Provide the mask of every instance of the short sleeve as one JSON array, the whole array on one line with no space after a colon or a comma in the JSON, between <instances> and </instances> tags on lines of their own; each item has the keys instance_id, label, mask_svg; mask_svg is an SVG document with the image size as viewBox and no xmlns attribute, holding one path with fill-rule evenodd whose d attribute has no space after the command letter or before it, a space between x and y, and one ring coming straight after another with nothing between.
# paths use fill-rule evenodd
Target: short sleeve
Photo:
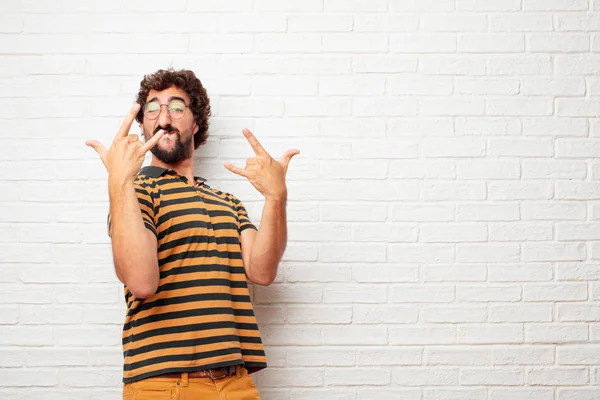
<instances>
[{"instance_id":1,"label":"short sleeve","mask_svg":"<svg viewBox=\"0 0 600 400\"><path fill-rule=\"evenodd\" d=\"M158 236L155 221L155 212L153 203L152 198L146 189L137 184L134 184L134 187L140 208L143 221L146 228L153 232L155 236ZM111 236L112 222L112 218L109 212L107 223L108 235Z\"/></svg>"},{"instance_id":2,"label":"short sleeve","mask_svg":"<svg viewBox=\"0 0 600 400\"><path fill-rule=\"evenodd\" d=\"M236 212L237 213L238 231L241 234L244 230L249 228L257 230L256 226L250 221L247 211L241 201L234 197L233 200Z\"/></svg>"}]
</instances>

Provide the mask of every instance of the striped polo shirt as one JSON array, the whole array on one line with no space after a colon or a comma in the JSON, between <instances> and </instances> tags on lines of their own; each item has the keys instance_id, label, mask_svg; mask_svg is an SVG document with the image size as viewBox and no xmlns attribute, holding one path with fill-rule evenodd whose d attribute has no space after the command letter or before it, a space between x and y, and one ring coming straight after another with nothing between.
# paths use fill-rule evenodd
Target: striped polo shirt
<instances>
[{"instance_id":1,"label":"striped polo shirt","mask_svg":"<svg viewBox=\"0 0 600 400\"><path fill-rule=\"evenodd\" d=\"M242 364L252 373L266 367L266 359L250 297L241 255L240 236L244 229L256 229L249 219L243 204L232 195L209 187L202 178L196 177L196 186L189 184L186 178L173 170L151 166L142 168L134 183L145 226L157 236L160 277L157 293L145 299L137 298L125 287L127 310L122 337L124 356L124 384L165 373L184 372Z\"/></svg>"}]
</instances>

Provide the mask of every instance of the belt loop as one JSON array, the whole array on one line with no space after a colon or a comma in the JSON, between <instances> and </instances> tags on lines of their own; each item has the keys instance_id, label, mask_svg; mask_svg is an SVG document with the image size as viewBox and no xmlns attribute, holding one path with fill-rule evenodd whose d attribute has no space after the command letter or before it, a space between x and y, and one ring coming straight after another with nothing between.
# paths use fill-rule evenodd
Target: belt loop
<instances>
[{"instance_id":1,"label":"belt loop","mask_svg":"<svg viewBox=\"0 0 600 400\"><path fill-rule=\"evenodd\" d=\"M241 367L239 364L235 366L236 372L237 379L238 377L239 379L242 375Z\"/></svg>"},{"instance_id":2,"label":"belt loop","mask_svg":"<svg viewBox=\"0 0 600 400\"><path fill-rule=\"evenodd\" d=\"M189 384L189 379L188 372L183 372L182 375L182 386L187 387Z\"/></svg>"}]
</instances>

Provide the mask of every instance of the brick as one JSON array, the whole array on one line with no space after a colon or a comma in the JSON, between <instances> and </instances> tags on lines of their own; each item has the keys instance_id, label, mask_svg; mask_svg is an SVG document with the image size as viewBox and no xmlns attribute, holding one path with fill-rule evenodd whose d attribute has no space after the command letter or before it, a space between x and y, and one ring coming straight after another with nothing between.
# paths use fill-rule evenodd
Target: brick
<instances>
[{"instance_id":1,"label":"brick","mask_svg":"<svg viewBox=\"0 0 600 400\"><path fill-rule=\"evenodd\" d=\"M450 0L392 0L392 11L401 12L428 11L440 12L445 11L454 11L454 2Z\"/></svg>"},{"instance_id":2,"label":"brick","mask_svg":"<svg viewBox=\"0 0 600 400\"><path fill-rule=\"evenodd\" d=\"M522 160L522 173L523 179L585 179L587 176L587 166L585 162L562 160Z\"/></svg>"},{"instance_id":3,"label":"brick","mask_svg":"<svg viewBox=\"0 0 600 400\"><path fill-rule=\"evenodd\" d=\"M482 161L457 161L457 178L466 180L475 179L519 179L521 169L519 163L514 161L494 161L490 160Z\"/></svg>"},{"instance_id":4,"label":"brick","mask_svg":"<svg viewBox=\"0 0 600 400\"><path fill-rule=\"evenodd\" d=\"M554 79L541 78L539 79L524 79L522 82L522 94L528 96L559 96L563 97L572 96L584 96L586 91L585 81L580 78ZM577 122L575 121L567 121L570 122Z\"/></svg>"},{"instance_id":5,"label":"brick","mask_svg":"<svg viewBox=\"0 0 600 400\"><path fill-rule=\"evenodd\" d=\"M554 364L554 346L527 346L521 345L519 346L494 346L492 349L492 354L491 361L493 365L505 365L509 366L520 365L535 365Z\"/></svg>"},{"instance_id":6,"label":"brick","mask_svg":"<svg viewBox=\"0 0 600 400\"><path fill-rule=\"evenodd\" d=\"M514 221L519 219L519 210L517 206L512 204L475 204L461 204L457 205L456 217L458 221Z\"/></svg>"},{"instance_id":7,"label":"brick","mask_svg":"<svg viewBox=\"0 0 600 400\"><path fill-rule=\"evenodd\" d=\"M349 367L355 365L356 355L355 349L337 349L321 348L313 350L309 349L290 348L285 350L286 362L287 365L293 367L316 367L345 366Z\"/></svg>"},{"instance_id":8,"label":"brick","mask_svg":"<svg viewBox=\"0 0 600 400\"><path fill-rule=\"evenodd\" d=\"M550 281L553 277L553 267L549 264L533 263L529 263L525 265L512 265L508 264L502 265L488 265L488 272L489 280L493 282L523 282Z\"/></svg>"},{"instance_id":9,"label":"brick","mask_svg":"<svg viewBox=\"0 0 600 400\"><path fill-rule=\"evenodd\" d=\"M557 31L587 31L594 32L600 24L600 15L583 12L579 13L556 13Z\"/></svg>"},{"instance_id":10,"label":"brick","mask_svg":"<svg viewBox=\"0 0 600 400\"><path fill-rule=\"evenodd\" d=\"M465 368L460 371L460 381L462 385L504 385L508 386L515 385L522 385L524 380L524 372L522 369L514 368Z\"/></svg>"},{"instance_id":11,"label":"brick","mask_svg":"<svg viewBox=\"0 0 600 400\"><path fill-rule=\"evenodd\" d=\"M457 39L455 34L451 33L420 33L412 33L392 34L389 38L390 51L393 53L405 53L409 54L424 53L454 53L457 49Z\"/></svg>"},{"instance_id":12,"label":"brick","mask_svg":"<svg viewBox=\"0 0 600 400\"><path fill-rule=\"evenodd\" d=\"M503 14L492 15L490 19L490 27L492 32L536 32L553 31L553 15L550 13L545 14L539 13L501 13Z\"/></svg>"},{"instance_id":13,"label":"brick","mask_svg":"<svg viewBox=\"0 0 600 400\"><path fill-rule=\"evenodd\" d=\"M441 14L424 14L420 15L420 24L421 30L429 32L482 32L487 31L488 23L488 17L484 15L468 13L445 13ZM464 10L459 8L459 12ZM464 9L468 11L472 10Z\"/></svg>"},{"instance_id":14,"label":"brick","mask_svg":"<svg viewBox=\"0 0 600 400\"><path fill-rule=\"evenodd\" d=\"M561 322L595 322L600 321L600 306L593 303L587 303L579 304L573 303L575 304L557 304L557 320Z\"/></svg>"},{"instance_id":15,"label":"brick","mask_svg":"<svg viewBox=\"0 0 600 400\"><path fill-rule=\"evenodd\" d=\"M398 326L390 328L390 344L397 345L434 345L451 344L456 343L456 327L451 325L443 324L428 324L424 325L420 325Z\"/></svg>"},{"instance_id":16,"label":"brick","mask_svg":"<svg viewBox=\"0 0 600 400\"><path fill-rule=\"evenodd\" d=\"M518 80L510 79L512 80L505 79L487 78L479 79L481 78L474 79L471 77L467 79L456 79L456 91L458 94L471 95L479 95L483 94L492 95L515 95L519 93L520 84ZM494 123L493 119L490 123Z\"/></svg>"},{"instance_id":17,"label":"brick","mask_svg":"<svg viewBox=\"0 0 600 400\"><path fill-rule=\"evenodd\" d=\"M419 57L418 72L426 75L467 76L481 76L486 75L487 63L486 58L481 58L471 55L423 55Z\"/></svg>"},{"instance_id":18,"label":"brick","mask_svg":"<svg viewBox=\"0 0 600 400\"><path fill-rule=\"evenodd\" d=\"M583 137L587 136L589 129L588 123L585 119L571 118L522 118L523 130L523 134L529 136L560 136Z\"/></svg>"},{"instance_id":19,"label":"brick","mask_svg":"<svg viewBox=\"0 0 600 400\"><path fill-rule=\"evenodd\" d=\"M488 231L486 227L476 224L456 224L422 224L419 232L420 240L424 243L443 243L468 242L480 242L487 241L488 237Z\"/></svg>"},{"instance_id":20,"label":"brick","mask_svg":"<svg viewBox=\"0 0 600 400\"><path fill-rule=\"evenodd\" d=\"M524 35L512 33L470 33L458 35L458 53L517 53L525 51L525 40Z\"/></svg>"},{"instance_id":21,"label":"brick","mask_svg":"<svg viewBox=\"0 0 600 400\"><path fill-rule=\"evenodd\" d=\"M408 307L391 306L371 305L362 305L360 304L353 307L352 320L354 323L361 324L373 324L392 323L396 324L411 323L416 323L418 318L418 310Z\"/></svg>"},{"instance_id":22,"label":"brick","mask_svg":"<svg viewBox=\"0 0 600 400\"><path fill-rule=\"evenodd\" d=\"M597 399L600 394L600 389L592 388L579 388L575 389L558 389L558 395L557 400L592 400Z\"/></svg>"},{"instance_id":23,"label":"brick","mask_svg":"<svg viewBox=\"0 0 600 400\"><path fill-rule=\"evenodd\" d=\"M341 33L337 34L327 34L323 35L323 51L329 53L380 53L388 51L388 39L386 35L375 33L366 33L350 34Z\"/></svg>"},{"instance_id":24,"label":"brick","mask_svg":"<svg viewBox=\"0 0 600 400\"><path fill-rule=\"evenodd\" d=\"M358 56L354 56L352 60L352 67L355 72L360 73L389 73L412 72L416 72L417 68L417 58L408 56L383 55L375 55L366 54Z\"/></svg>"},{"instance_id":25,"label":"brick","mask_svg":"<svg viewBox=\"0 0 600 400\"><path fill-rule=\"evenodd\" d=\"M457 10L462 11L472 11L477 12L492 11L496 12L501 11L519 11L521 8L521 0L511 0L505 1L501 3L490 0L457 0L456 5Z\"/></svg>"},{"instance_id":26,"label":"brick","mask_svg":"<svg viewBox=\"0 0 600 400\"><path fill-rule=\"evenodd\" d=\"M563 346L557 347L557 365L588 365L592 366L598 365L600 358L600 347L596 345L567 345Z\"/></svg>"},{"instance_id":27,"label":"brick","mask_svg":"<svg viewBox=\"0 0 600 400\"><path fill-rule=\"evenodd\" d=\"M374 1L368 0L353 0L349 1L341 0L325 0L325 11L344 12L384 12L388 10L388 5L386 0L378 0Z\"/></svg>"},{"instance_id":28,"label":"brick","mask_svg":"<svg viewBox=\"0 0 600 400\"><path fill-rule=\"evenodd\" d=\"M360 283L405 282L416 282L418 279L418 269L416 266L392 264L388 263L384 265L358 265L352 267L352 276L355 281Z\"/></svg>"},{"instance_id":29,"label":"brick","mask_svg":"<svg viewBox=\"0 0 600 400\"><path fill-rule=\"evenodd\" d=\"M494 116L524 116L528 117L533 116L548 116L553 114L553 103L551 100L541 99L530 99L518 100L506 100L502 99L494 100L489 100L487 103L487 114Z\"/></svg>"},{"instance_id":30,"label":"brick","mask_svg":"<svg viewBox=\"0 0 600 400\"><path fill-rule=\"evenodd\" d=\"M33 370L27 369L11 369L4 371L0 379L0 386L5 387L50 387L58 385L58 373L54 371Z\"/></svg>"},{"instance_id":31,"label":"brick","mask_svg":"<svg viewBox=\"0 0 600 400\"><path fill-rule=\"evenodd\" d=\"M427 323L458 323L465 322L463 323L485 322L487 318L487 311L485 307L473 306L466 306L459 306L461 307L453 306L436 306L426 307L423 311L422 320Z\"/></svg>"},{"instance_id":32,"label":"brick","mask_svg":"<svg viewBox=\"0 0 600 400\"><path fill-rule=\"evenodd\" d=\"M394 385L409 386L449 386L458 385L459 379L459 373L458 369L451 368L447 369L437 368L407 368L394 368L392 371L392 381Z\"/></svg>"},{"instance_id":33,"label":"brick","mask_svg":"<svg viewBox=\"0 0 600 400\"><path fill-rule=\"evenodd\" d=\"M488 365L491 361L491 350L488 348L474 348L466 346L458 346L448 347L440 346L426 348L424 357L426 365L470 366L483 366Z\"/></svg>"},{"instance_id":34,"label":"brick","mask_svg":"<svg viewBox=\"0 0 600 400\"><path fill-rule=\"evenodd\" d=\"M390 381L390 372L388 369L370 368L353 368L351 369L338 369L334 371L326 371L324 380L326 385L364 386L380 386L389 385Z\"/></svg>"},{"instance_id":35,"label":"brick","mask_svg":"<svg viewBox=\"0 0 600 400\"><path fill-rule=\"evenodd\" d=\"M348 32L352 31L353 21L352 15L339 14L335 14L304 14L290 15L288 18L288 32Z\"/></svg>"},{"instance_id":36,"label":"brick","mask_svg":"<svg viewBox=\"0 0 600 400\"><path fill-rule=\"evenodd\" d=\"M505 262L518 261L520 257L520 249L519 245L510 243L504 244L489 243L485 244L472 244L462 243L456 245L456 260L461 263L464 262L466 263L479 262L500 263Z\"/></svg>"},{"instance_id":37,"label":"brick","mask_svg":"<svg viewBox=\"0 0 600 400\"><path fill-rule=\"evenodd\" d=\"M425 282L475 282L484 281L487 274L485 266L481 265L470 265L462 263L458 265L443 265L435 266L431 265L422 267L422 272Z\"/></svg>"},{"instance_id":38,"label":"brick","mask_svg":"<svg viewBox=\"0 0 600 400\"><path fill-rule=\"evenodd\" d=\"M551 224L535 223L508 223L504 224L494 223L489 226L489 239L492 241L497 241L501 242L508 241L543 241L552 240L553 236L553 228Z\"/></svg>"},{"instance_id":39,"label":"brick","mask_svg":"<svg viewBox=\"0 0 600 400\"><path fill-rule=\"evenodd\" d=\"M554 397L554 391L550 388L511 388L504 388L494 387L490 389L490 400L545 400Z\"/></svg>"},{"instance_id":40,"label":"brick","mask_svg":"<svg viewBox=\"0 0 600 400\"><path fill-rule=\"evenodd\" d=\"M463 344L507 344L522 343L524 337L522 324L515 324L506 323L502 324L467 324L458 326L458 343Z\"/></svg>"},{"instance_id":41,"label":"brick","mask_svg":"<svg viewBox=\"0 0 600 400\"><path fill-rule=\"evenodd\" d=\"M531 322L552 321L553 317L553 312L551 304L528 305L495 305L489 307L490 316L489 321L492 322Z\"/></svg>"},{"instance_id":42,"label":"brick","mask_svg":"<svg viewBox=\"0 0 600 400\"><path fill-rule=\"evenodd\" d=\"M487 74L493 76L535 75L552 75L554 69L553 64L553 59L549 56L541 55L513 56L499 55L490 58L488 62ZM501 100L505 105L508 108L508 101ZM517 109L520 107L514 103Z\"/></svg>"},{"instance_id":43,"label":"brick","mask_svg":"<svg viewBox=\"0 0 600 400\"><path fill-rule=\"evenodd\" d=\"M526 372L525 382L530 385L551 386L564 386L583 385L588 383L588 370L585 368L579 368L575 367L571 368L566 368L550 367L548 368L533 368Z\"/></svg>"},{"instance_id":44,"label":"brick","mask_svg":"<svg viewBox=\"0 0 600 400\"><path fill-rule=\"evenodd\" d=\"M309 323L316 324L341 324L350 323L353 318L352 307L346 306L332 306L330 305L326 307L309 305L295 306L289 305L286 309L286 320L288 324L305 324Z\"/></svg>"},{"instance_id":45,"label":"brick","mask_svg":"<svg viewBox=\"0 0 600 400\"><path fill-rule=\"evenodd\" d=\"M526 11L579 11L588 9L588 0L523 0L523 10Z\"/></svg>"},{"instance_id":46,"label":"brick","mask_svg":"<svg viewBox=\"0 0 600 400\"><path fill-rule=\"evenodd\" d=\"M386 303L388 298L387 290L383 290L378 286L367 286L363 284L355 286L331 287L331 285L323 290L323 302L333 304L356 303L371 303L375 304L380 303ZM362 281L362 279L356 279L354 280Z\"/></svg>"},{"instance_id":47,"label":"brick","mask_svg":"<svg viewBox=\"0 0 600 400\"><path fill-rule=\"evenodd\" d=\"M345 326L323 327L323 343L330 345L350 345L354 346L359 345L384 345L388 343L388 336L387 329L382 329L381 327L363 326Z\"/></svg>"},{"instance_id":48,"label":"brick","mask_svg":"<svg viewBox=\"0 0 600 400\"><path fill-rule=\"evenodd\" d=\"M489 285L483 286L464 286L462 285L457 287L457 291L456 300L463 302L516 302L521 300L521 288L514 286L493 286Z\"/></svg>"},{"instance_id":49,"label":"brick","mask_svg":"<svg viewBox=\"0 0 600 400\"><path fill-rule=\"evenodd\" d=\"M517 182L499 183L493 182L489 184L489 198L493 200L539 200L543 199L547 200L552 198L554 189L552 185L543 181L539 183L535 181L525 181L521 182Z\"/></svg>"},{"instance_id":50,"label":"brick","mask_svg":"<svg viewBox=\"0 0 600 400\"><path fill-rule=\"evenodd\" d=\"M559 263L556 267L556 276L558 281L585 281L600 280L600 266L596 264L586 263Z\"/></svg>"}]
</instances>

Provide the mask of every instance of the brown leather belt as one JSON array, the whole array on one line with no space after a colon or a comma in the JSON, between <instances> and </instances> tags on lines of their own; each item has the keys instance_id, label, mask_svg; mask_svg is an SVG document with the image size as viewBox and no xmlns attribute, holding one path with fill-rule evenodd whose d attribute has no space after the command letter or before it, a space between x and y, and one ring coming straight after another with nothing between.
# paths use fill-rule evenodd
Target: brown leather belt
<instances>
[{"instance_id":1,"label":"brown leather belt","mask_svg":"<svg viewBox=\"0 0 600 400\"><path fill-rule=\"evenodd\" d=\"M230 366L226 367L216 368L189 372L188 374L188 378L210 378L214 380L222 379L229 376L237 374L238 370L241 366ZM163 375L154 376L154 378L182 378L183 373L168 373Z\"/></svg>"}]
</instances>

